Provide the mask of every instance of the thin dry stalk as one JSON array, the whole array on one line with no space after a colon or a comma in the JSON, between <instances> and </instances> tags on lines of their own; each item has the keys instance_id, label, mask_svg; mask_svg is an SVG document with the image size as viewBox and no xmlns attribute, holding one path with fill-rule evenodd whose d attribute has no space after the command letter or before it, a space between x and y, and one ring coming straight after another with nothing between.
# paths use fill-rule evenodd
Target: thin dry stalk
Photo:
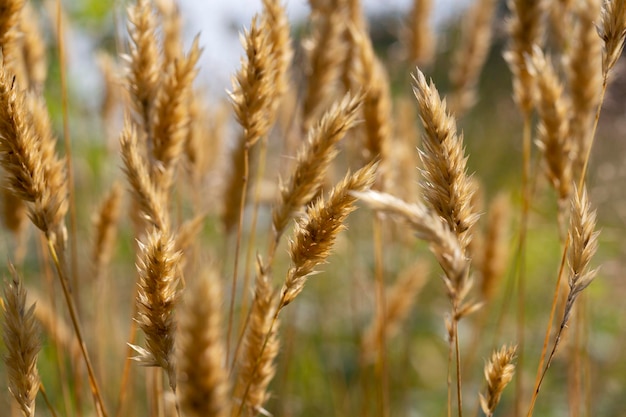
<instances>
[{"instance_id":1,"label":"thin dry stalk","mask_svg":"<svg viewBox=\"0 0 626 417\"><path fill-rule=\"evenodd\" d=\"M178 331L178 348L177 352L178 382L181 408L185 416L196 417L225 417L229 414L228 379L223 360L225 353L222 337L222 318L220 313L221 293L219 286L219 277L210 269L205 271L188 289L184 301Z\"/></svg>"},{"instance_id":2,"label":"thin dry stalk","mask_svg":"<svg viewBox=\"0 0 626 417\"><path fill-rule=\"evenodd\" d=\"M173 355L174 351L175 327L174 311L179 295L178 287L180 279L179 272L180 252L175 252L175 241L166 233L153 227L143 242L137 241L141 252L138 256L137 268L139 275L139 291L137 295L137 312L136 321L146 337L146 348L134 345L130 346L139 354L134 359L144 366L158 366L167 372L171 389L176 393L176 373Z\"/></svg>"},{"instance_id":3,"label":"thin dry stalk","mask_svg":"<svg viewBox=\"0 0 626 417\"><path fill-rule=\"evenodd\" d=\"M418 261L401 271L396 281L386 294L385 309L384 313L378 313L364 335L361 345L361 350L362 358L367 361L373 360L381 349L380 340L389 340L397 334L404 323L416 302L417 297L427 280L430 270L429 264L422 261Z\"/></svg>"},{"instance_id":4,"label":"thin dry stalk","mask_svg":"<svg viewBox=\"0 0 626 417\"><path fill-rule=\"evenodd\" d=\"M245 396L245 404L252 416L264 412L263 406L270 396L268 387L276 372L276 366L274 362L279 350L278 328L279 320L273 321L276 311L276 295L272 288L270 278L267 271L260 258L257 258L257 265L255 293L250 314L249 323L246 329L243 345L244 349L239 359L240 374L237 381L236 395Z\"/></svg>"},{"instance_id":5,"label":"thin dry stalk","mask_svg":"<svg viewBox=\"0 0 626 417\"><path fill-rule=\"evenodd\" d=\"M373 209L389 213L408 221L418 237L430 243L431 249L444 271L443 279L452 307L451 316L446 321L449 337L448 409L451 413L451 376L453 351L455 352L457 401L458 413L462 417L461 364L461 359L457 328L459 321L464 317L476 311L481 307L481 303L464 301L473 285L473 281L469 273L469 262L457 235L450 228L449 224L424 206L420 204L409 204L388 194L371 191L364 193L354 193L358 198L364 201Z\"/></svg>"},{"instance_id":6,"label":"thin dry stalk","mask_svg":"<svg viewBox=\"0 0 626 417\"><path fill-rule=\"evenodd\" d=\"M26 306L26 291L13 266L9 266L13 280L4 287L4 300L3 307L4 313L3 338L7 353L4 359L8 377L9 390L19 405L24 417L35 417L35 401L40 383L37 367L37 357L41 346L38 326L34 315L35 303L29 307Z\"/></svg>"},{"instance_id":7,"label":"thin dry stalk","mask_svg":"<svg viewBox=\"0 0 626 417\"><path fill-rule=\"evenodd\" d=\"M293 301L303 289L308 277L316 272L315 268L324 262L331 252L338 233L345 229L344 221L351 212L355 210L354 202L357 198L351 193L365 190L374 183L377 164L371 163L353 174L349 174L338 184L332 190L328 201L320 197L307 211L307 215L296 223L295 235L289 246L289 252L292 264L288 271L286 278L281 290L281 296L278 309L279 311Z\"/></svg>"},{"instance_id":8,"label":"thin dry stalk","mask_svg":"<svg viewBox=\"0 0 626 417\"><path fill-rule=\"evenodd\" d=\"M469 10L467 17L463 19L461 33L461 41L453 57L453 65L450 71L450 78L452 85L452 94L449 101L451 112L459 117L473 107L477 99L477 84L491 45L492 37L492 22L497 3L495 0L477 0Z\"/></svg>"},{"instance_id":9,"label":"thin dry stalk","mask_svg":"<svg viewBox=\"0 0 626 417\"><path fill-rule=\"evenodd\" d=\"M130 37L129 69L127 83L130 94L132 106L136 114L136 122L146 135L150 135L153 118L153 110L159 87L161 66L156 34L157 22L150 0L137 0L136 4L128 8L128 30Z\"/></svg>"},{"instance_id":10,"label":"thin dry stalk","mask_svg":"<svg viewBox=\"0 0 626 417\"><path fill-rule=\"evenodd\" d=\"M529 71L527 64L527 57L532 55L532 48L536 45L542 45L545 29L546 0L508 0L508 5L511 15L507 23L507 30L510 38L504 57L513 75L513 97L523 116L522 159L522 193L521 216L517 251L518 265L517 294L517 338L519 355L518 360L519 366L523 368L524 348L525 344L524 335L526 279L526 240L531 197L531 164L532 150L531 135L532 111L536 93L535 81ZM522 382L523 372L518 372L516 378L516 414L519 413L522 397Z\"/></svg>"},{"instance_id":11,"label":"thin dry stalk","mask_svg":"<svg viewBox=\"0 0 626 417\"><path fill-rule=\"evenodd\" d=\"M418 68L414 78L414 85L413 90L418 103L418 109L424 129L420 154L422 165L421 173L422 177L421 185L424 193L424 199L431 208L448 223L451 230L456 234L463 249L465 251L471 239L471 229L479 217L471 205L475 188L466 173L466 163L467 159L464 155L462 135L457 135L455 118L447 112L445 100L441 100L438 91L432 82L428 85L422 72Z\"/></svg>"},{"instance_id":12,"label":"thin dry stalk","mask_svg":"<svg viewBox=\"0 0 626 417\"><path fill-rule=\"evenodd\" d=\"M569 293L566 301L560 326L557 332L551 352L541 373L535 384L535 389L527 417L532 416L538 395L543 381L551 365L561 341L562 334L568 323L574 303L583 290L589 286L595 277L597 270L589 270L589 264L597 249L599 232L595 231L596 223L596 212L591 207L585 187L572 193L571 202L570 223L568 241L571 245L567 254L567 259L569 266ZM566 251L569 245L564 245ZM562 272L559 270L559 279Z\"/></svg>"},{"instance_id":13,"label":"thin dry stalk","mask_svg":"<svg viewBox=\"0 0 626 417\"><path fill-rule=\"evenodd\" d=\"M434 58L436 42L435 35L430 23L434 2L431 0L413 0L412 7L409 16L408 26L405 31L404 41L409 62L413 64L421 67L430 65Z\"/></svg>"},{"instance_id":14,"label":"thin dry stalk","mask_svg":"<svg viewBox=\"0 0 626 417\"><path fill-rule=\"evenodd\" d=\"M494 351L490 359L486 364L484 370L485 376L487 383L487 392L484 396L480 393L480 404L483 411L487 417L493 416L494 411L500 401L501 395L504 389L512 379L515 371L515 366L514 362L516 354L516 346L504 346L499 350Z\"/></svg>"},{"instance_id":15,"label":"thin dry stalk","mask_svg":"<svg viewBox=\"0 0 626 417\"><path fill-rule=\"evenodd\" d=\"M281 191L280 200L273 210L272 215L276 246L289 222L305 205L309 204L321 188L326 177L328 167L337 154L336 144L344 137L345 133L357 123L358 112L363 96L359 94L355 96L347 94L342 100L334 105L328 110L315 127L310 130L306 141L297 153L295 168L286 185L281 185Z\"/></svg>"}]
</instances>

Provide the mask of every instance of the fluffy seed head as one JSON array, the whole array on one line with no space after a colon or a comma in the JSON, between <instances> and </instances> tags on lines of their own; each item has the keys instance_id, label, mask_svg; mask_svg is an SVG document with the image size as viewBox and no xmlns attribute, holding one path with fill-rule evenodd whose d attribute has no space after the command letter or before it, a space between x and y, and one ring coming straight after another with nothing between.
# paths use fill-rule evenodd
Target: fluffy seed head
<instances>
[{"instance_id":1,"label":"fluffy seed head","mask_svg":"<svg viewBox=\"0 0 626 417\"><path fill-rule=\"evenodd\" d=\"M37 369L37 358L40 348L39 329L34 316L35 305L26 307L26 292L14 268L10 266L14 281L8 283L4 289L4 302L3 306L4 314L3 337L7 352L4 360L8 376L9 390L19 405L24 416L31 417L35 416L35 400L39 387L40 381Z\"/></svg>"},{"instance_id":2,"label":"fluffy seed head","mask_svg":"<svg viewBox=\"0 0 626 417\"><path fill-rule=\"evenodd\" d=\"M482 410L488 417L492 416L494 411L500 400L501 395L504 389L512 379L515 371L515 366L513 362L516 355L516 346L504 346L498 351L494 351L490 359L485 366L484 371L488 387L486 396L480 395L480 402Z\"/></svg>"}]
</instances>

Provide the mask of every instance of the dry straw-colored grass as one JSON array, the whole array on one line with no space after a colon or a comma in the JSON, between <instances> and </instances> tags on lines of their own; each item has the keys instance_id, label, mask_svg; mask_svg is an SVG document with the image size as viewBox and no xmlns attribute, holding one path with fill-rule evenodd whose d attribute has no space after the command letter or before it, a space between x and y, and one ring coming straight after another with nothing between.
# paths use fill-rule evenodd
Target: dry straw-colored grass
<instances>
[{"instance_id":1,"label":"dry straw-colored grass","mask_svg":"<svg viewBox=\"0 0 626 417\"><path fill-rule=\"evenodd\" d=\"M222 105L210 102L199 87L200 59L202 35L186 43L185 17L174 0L135 0L126 11L127 36L101 58L105 87L101 111L107 141L119 137L115 155L95 150L95 138L70 140L65 130L64 162L55 135L57 106L46 106L47 48L66 45L46 45L45 13L29 2L11 1L0 7L0 159L6 244L24 279L11 266L2 301L6 376L16 416L50 415L107 415L115 403L116 416L143 415L158 417L288 415L399 415L416 413L459 415L471 407L489 416L528 404L531 417L536 404L547 415L562 413L561 402L568 401L573 415L579 415L580 396L543 404L537 399L570 323L576 329L578 352L550 372L565 368L574 376L594 366L616 367L620 360L583 355L596 314L580 296L597 276L593 258L599 249L599 215L592 209L595 192L586 175L608 82L622 51L626 34L626 2L620 0L560 2L510 0L505 35L492 30L495 0L477 0L462 20L462 39L450 54L439 54L429 23L434 1L414 0L397 46L387 48L369 35L371 25L359 0L310 0L311 14L300 41L293 34L285 3L279 0L265 0L241 36L243 58ZM513 91L498 95L469 112L490 79L479 82L486 61L498 69L499 50L487 60L496 36L506 36L504 56L513 75ZM519 147L503 142L510 137L523 139L521 193L510 179L518 174L510 167L497 167L481 182L493 143L489 136L495 134L513 159ZM485 366L486 389L478 398L467 391L479 383L472 361L493 350ZM450 59L448 100L429 78L436 78ZM527 392L525 377L539 354L534 392ZM521 194L520 217L510 240L511 208ZM585 389L583 405L591 410L603 390ZM67 121L90 111L61 105ZM26 306L25 286L38 297L38 308ZM615 375L603 367L608 375L589 384L616 384ZM539 162L556 193L545 193ZM433 270L420 247L428 247L439 267ZM65 229L67 214L75 212L78 228ZM529 354L545 330L544 349ZM76 165L76 185L67 179L66 171ZM37 374L37 354L43 345L42 373ZM502 339L518 346L492 350ZM41 233L27 233L27 216ZM90 353L97 352L98 373L91 366ZM553 306L544 303L554 282ZM561 271L555 272L557 250L561 249ZM445 285L430 285L433 272ZM152 370L129 366L130 358ZM447 332L447 356L440 337ZM372 208L352 214L361 204ZM38 326L45 336L40 346Z\"/></svg>"}]
</instances>

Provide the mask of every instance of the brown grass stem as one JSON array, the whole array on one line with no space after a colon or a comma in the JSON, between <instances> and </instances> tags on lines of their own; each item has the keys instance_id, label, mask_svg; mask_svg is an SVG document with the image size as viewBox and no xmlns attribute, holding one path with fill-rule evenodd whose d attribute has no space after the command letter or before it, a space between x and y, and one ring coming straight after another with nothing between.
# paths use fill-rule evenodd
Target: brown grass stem
<instances>
[{"instance_id":1,"label":"brown grass stem","mask_svg":"<svg viewBox=\"0 0 626 417\"><path fill-rule=\"evenodd\" d=\"M459 344L458 331L458 318L456 318L457 314L455 314L455 318L453 322L454 330L454 348L455 352L456 372L456 380L457 398L458 416L462 417L462 396L461 363L461 357Z\"/></svg>"},{"instance_id":2,"label":"brown grass stem","mask_svg":"<svg viewBox=\"0 0 626 417\"><path fill-rule=\"evenodd\" d=\"M590 139L587 147L584 151L585 155L584 159L583 166L578 183L578 187L579 193L583 188L584 184L592 149L595 138L600 116L601 111L608 83L608 70L603 75L602 88L599 101L594 119L593 126L590 135Z\"/></svg>"},{"instance_id":3,"label":"brown grass stem","mask_svg":"<svg viewBox=\"0 0 626 417\"><path fill-rule=\"evenodd\" d=\"M377 338L378 352L376 366L379 380L378 387L378 392L380 401L379 408L379 415L385 417L390 416L389 401L389 380L386 350L386 313L384 273L383 229L382 220L378 214L374 214L372 227L373 235L372 239L373 241L374 265L376 293L376 303L378 314L381 314L381 323L380 330L376 336Z\"/></svg>"},{"instance_id":4,"label":"brown grass stem","mask_svg":"<svg viewBox=\"0 0 626 417\"><path fill-rule=\"evenodd\" d=\"M75 331L83 358L87 369L90 387L99 414L103 417L107 417L106 410L92 365L81 330L78 319L78 314L68 286L68 278L62 269L59 259L57 255L54 242L48 238L48 247L54 263L63 290L63 294L69 311L71 321Z\"/></svg>"},{"instance_id":5,"label":"brown grass stem","mask_svg":"<svg viewBox=\"0 0 626 417\"><path fill-rule=\"evenodd\" d=\"M543 378L545 374L543 367L547 353L553 323L556 312L561 285L563 275L566 263L566 256L569 245L569 237L565 240L563 255L560 264L557 281L555 287L551 308L545 335L541 354L538 366L534 388L529 409L527 413L527 417L531 417L533 413L534 408Z\"/></svg>"},{"instance_id":6,"label":"brown grass stem","mask_svg":"<svg viewBox=\"0 0 626 417\"><path fill-rule=\"evenodd\" d=\"M517 357L517 362L520 369L523 369L525 338L525 325L526 259L527 234L528 230L528 219L532 194L530 178L531 178L532 138L531 137L531 113L528 111L524 113L523 129L522 182L522 201L520 225L519 237L517 251L518 265L517 288L517 317L516 321ZM519 416L523 395L523 372L517 372L515 376L515 416Z\"/></svg>"},{"instance_id":7,"label":"brown grass stem","mask_svg":"<svg viewBox=\"0 0 626 417\"><path fill-rule=\"evenodd\" d=\"M130 381L132 355L134 351L130 346L130 344L135 344L137 324L136 320L131 320L131 323L129 331L128 342L126 348L126 352L118 397L118 403L116 408L115 417L122 417L126 400L128 396ZM139 289L138 285L134 285L134 291L132 299L132 313L131 317L136 317L137 311L137 305L136 300Z\"/></svg>"},{"instance_id":8,"label":"brown grass stem","mask_svg":"<svg viewBox=\"0 0 626 417\"><path fill-rule=\"evenodd\" d=\"M243 167L243 174L241 179L242 183L240 203L239 208L239 215L236 239L235 248L233 278L232 276L231 290L228 313L228 319L226 341L226 363L229 363L230 351L230 343L234 318L234 310L238 277L239 269L239 260L241 248L246 201L249 170L249 154L250 146L248 141L244 144Z\"/></svg>"},{"instance_id":9,"label":"brown grass stem","mask_svg":"<svg viewBox=\"0 0 626 417\"><path fill-rule=\"evenodd\" d=\"M267 158L267 135L261 139L259 146L259 154L254 183L254 195L251 221L250 226L250 233L248 237L248 242L244 272L243 291L241 303L242 307L241 311L241 315L247 315L245 309L247 305L247 300L249 292L247 290L250 280L250 273L252 262L254 249L256 245L256 236L261 194L261 182L265 173ZM241 324L240 332L243 334L247 321Z\"/></svg>"},{"instance_id":10,"label":"brown grass stem","mask_svg":"<svg viewBox=\"0 0 626 417\"><path fill-rule=\"evenodd\" d=\"M61 0L57 0L56 5L56 22L58 51L60 84L61 92L61 103L64 141L66 158L66 174L69 203L70 225L70 232L69 236L70 248L70 277L77 306L80 310L78 271L77 236L77 228L76 207L71 142L69 124L69 109L67 89L65 55L65 46L63 33L62 16L62 7Z\"/></svg>"}]
</instances>

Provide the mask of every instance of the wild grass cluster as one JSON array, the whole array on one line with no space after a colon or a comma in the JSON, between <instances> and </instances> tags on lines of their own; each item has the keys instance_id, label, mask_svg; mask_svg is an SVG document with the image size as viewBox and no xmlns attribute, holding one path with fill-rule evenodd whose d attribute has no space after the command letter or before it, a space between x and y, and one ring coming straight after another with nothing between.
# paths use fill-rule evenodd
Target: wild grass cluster
<instances>
[{"instance_id":1,"label":"wild grass cluster","mask_svg":"<svg viewBox=\"0 0 626 417\"><path fill-rule=\"evenodd\" d=\"M620 61L626 33L626 1L474 0L453 30L433 31L433 1L415 0L405 16L395 17L391 41L379 42L359 0L309 0L310 16L301 26L293 26L282 0L261 0L254 18L241 30L241 61L230 88L215 101L203 87L201 61L204 34L185 39L184 18L174 0L131 0L117 11L113 39L97 57L104 86L99 115L81 111L68 79L66 32L73 23L59 2L4 1L0 11L0 151L3 235L3 351L1 414L8 416L187 417L276 415L400 416L405 415L619 416L624 410L624 295L622 255L623 193L615 195L609 185L622 179L624 147L620 145Z\"/></svg>"}]
</instances>

